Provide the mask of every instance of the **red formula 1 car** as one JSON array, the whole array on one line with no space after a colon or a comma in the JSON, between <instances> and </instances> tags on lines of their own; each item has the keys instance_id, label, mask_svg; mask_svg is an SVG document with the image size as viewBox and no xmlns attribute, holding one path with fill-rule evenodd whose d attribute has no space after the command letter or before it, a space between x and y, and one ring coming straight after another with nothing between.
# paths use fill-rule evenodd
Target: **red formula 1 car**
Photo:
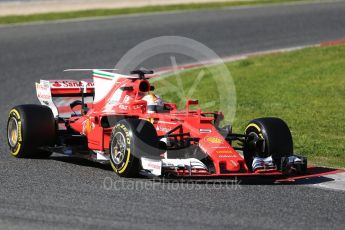
<instances>
[{"instance_id":1,"label":"red formula 1 car","mask_svg":"<svg viewBox=\"0 0 345 230\"><path fill-rule=\"evenodd\" d=\"M72 80L41 80L36 86L38 98L42 105L22 105L14 107L10 112L7 126L8 142L12 155L19 158L24 157L47 158L54 152L72 156L78 156L104 163L110 163L115 172L120 176L133 177L140 175L186 177L265 176L288 175L296 173L305 173L307 169L307 158L294 155L291 133L285 122L278 118L261 118L250 121L243 134L232 133L230 126L219 128L219 123L223 116L221 112L204 112L199 109L191 111L190 106L198 104L198 100L187 100L185 110L177 110L176 104L164 102L153 94L154 88L149 82L149 75L154 72L141 69L131 72L131 77L102 70L93 70L93 80L76 81Z\"/></svg>"}]
</instances>

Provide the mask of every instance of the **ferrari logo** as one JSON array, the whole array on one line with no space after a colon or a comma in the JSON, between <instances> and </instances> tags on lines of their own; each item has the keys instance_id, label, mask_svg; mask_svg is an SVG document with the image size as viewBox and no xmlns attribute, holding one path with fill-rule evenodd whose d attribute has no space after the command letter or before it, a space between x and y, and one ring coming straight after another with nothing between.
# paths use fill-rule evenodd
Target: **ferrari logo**
<instances>
[{"instance_id":1,"label":"ferrari logo","mask_svg":"<svg viewBox=\"0 0 345 230\"><path fill-rule=\"evenodd\" d=\"M82 134L86 135L90 133L94 127L95 125L88 119L86 120L81 124L83 125Z\"/></svg>"}]
</instances>

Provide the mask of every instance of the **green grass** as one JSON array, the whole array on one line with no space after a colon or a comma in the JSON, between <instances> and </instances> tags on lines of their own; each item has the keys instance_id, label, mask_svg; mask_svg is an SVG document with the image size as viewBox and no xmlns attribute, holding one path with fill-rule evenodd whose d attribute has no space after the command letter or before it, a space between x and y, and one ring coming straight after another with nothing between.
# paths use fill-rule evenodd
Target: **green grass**
<instances>
[{"instance_id":1,"label":"green grass","mask_svg":"<svg viewBox=\"0 0 345 230\"><path fill-rule=\"evenodd\" d=\"M91 17L112 16L130 14L141 13L145 13L174 11L189 10L210 9L223 8L228 7L248 5L269 4L275 3L298 2L303 0L249 0L247 1L221 2L217 2L194 4L181 4L161 6L154 6L136 7L130 8L108 9L104 9L86 10L67 12L47 13L27 15L22 15L4 16L0 17L0 24L23 23L41 21L49 21L67 19L71 19Z\"/></svg>"},{"instance_id":2,"label":"green grass","mask_svg":"<svg viewBox=\"0 0 345 230\"><path fill-rule=\"evenodd\" d=\"M345 45L331 47L315 48L309 48L288 53L267 55L226 64L234 80L237 95L236 114L233 124L234 131L242 133L246 124L253 118L269 116L281 117L287 122L293 134L295 151L308 157L312 164L345 168L345 63ZM158 81L155 84L158 94L162 94L165 100L171 100L183 106L178 93L174 92L165 92L167 83L176 84L181 80L179 89L187 93L200 72L200 68L180 73L181 78L171 76ZM215 105L209 108L210 111L217 108L220 102L217 93L217 88L215 80L210 74L214 67L201 69L206 72L192 97L200 99L201 105L209 101L218 101ZM226 82L220 87L225 87Z\"/></svg>"}]
</instances>

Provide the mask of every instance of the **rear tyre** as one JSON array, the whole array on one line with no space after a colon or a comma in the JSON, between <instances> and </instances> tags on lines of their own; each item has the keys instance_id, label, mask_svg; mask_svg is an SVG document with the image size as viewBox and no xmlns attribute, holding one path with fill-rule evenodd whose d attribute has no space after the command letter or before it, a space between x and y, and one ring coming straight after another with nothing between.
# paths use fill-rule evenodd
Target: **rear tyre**
<instances>
[{"instance_id":1,"label":"rear tyre","mask_svg":"<svg viewBox=\"0 0 345 230\"><path fill-rule=\"evenodd\" d=\"M125 177L138 177L141 169L140 160L141 157L158 158L161 151L159 148L159 142L158 138L157 133L153 125L149 122L145 120L130 118L121 120L114 126L111 137L110 144L110 159L111 165L114 171L119 175Z\"/></svg>"},{"instance_id":2,"label":"rear tyre","mask_svg":"<svg viewBox=\"0 0 345 230\"><path fill-rule=\"evenodd\" d=\"M291 133L287 125L284 121L279 118L271 117L267 118L259 118L252 121L248 124L245 130L245 134L249 136L247 141L244 146L244 157L248 168L252 171L252 164L254 157L267 157L272 156L272 159L279 169L281 165L281 157L287 157L293 155L293 143Z\"/></svg>"},{"instance_id":3,"label":"rear tyre","mask_svg":"<svg viewBox=\"0 0 345 230\"><path fill-rule=\"evenodd\" d=\"M52 112L50 108L46 106L38 105L22 105L15 107L10 111L7 126L7 137L11 155L18 158L48 158L53 153L39 149L41 147L54 145L56 132L55 120Z\"/></svg>"}]
</instances>

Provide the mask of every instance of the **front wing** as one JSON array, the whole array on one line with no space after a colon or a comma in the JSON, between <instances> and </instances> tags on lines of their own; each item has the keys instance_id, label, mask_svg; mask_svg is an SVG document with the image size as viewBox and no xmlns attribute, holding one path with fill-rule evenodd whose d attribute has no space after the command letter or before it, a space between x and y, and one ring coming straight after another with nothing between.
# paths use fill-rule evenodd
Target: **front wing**
<instances>
[{"instance_id":1,"label":"front wing","mask_svg":"<svg viewBox=\"0 0 345 230\"><path fill-rule=\"evenodd\" d=\"M258 170L254 172L237 172L215 173L210 172L205 164L199 160L195 158L181 159L153 159L142 157L141 160L142 169L141 174L146 176L157 177L163 176L186 177L234 177L241 176L239 177L250 176L287 176L299 174L305 174L307 171L307 159L304 157L294 155L294 156L282 158L281 162L281 166L278 168L270 168ZM294 160L298 158L298 161Z\"/></svg>"}]
</instances>

